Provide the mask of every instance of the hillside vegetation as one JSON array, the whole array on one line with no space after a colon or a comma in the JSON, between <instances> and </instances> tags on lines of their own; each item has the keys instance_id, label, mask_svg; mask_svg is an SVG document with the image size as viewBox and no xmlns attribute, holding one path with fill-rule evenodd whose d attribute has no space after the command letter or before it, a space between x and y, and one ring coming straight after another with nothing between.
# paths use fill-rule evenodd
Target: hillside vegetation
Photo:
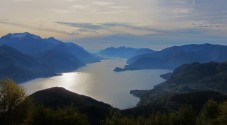
<instances>
[{"instance_id":1,"label":"hillside vegetation","mask_svg":"<svg viewBox=\"0 0 227 125\"><path fill-rule=\"evenodd\" d=\"M208 63L199 63L185 64L175 69L172 73L168 73L167 81L164 82L155 86L154 89L148 90L132 90L131 93L132 94L140 98L140 104L144 104L148 103L152 100L159 97L160 96L164 96L174 94L178 94L191 92L204 91L213 91L225 94L227 93L227 63L225 62L222 63L218 62L210 62ZM217 95L214 92L213 95Z\"/></svg>"},{"instance_id":2,"label":"hillside vegetation","mask_svg":"<svg viewBox=\"0 0 227 125\"><path fill-rule=\"evenodd\" d=\"M0 82L1 89L0 94L0 118L1 124L6 125L55 125L99 125L223 125L227 124L227 107L226 96L218 93L205 91L204 92L190 93L183 95L177 95L169 96L166 101L170 108L166 108L167 105L163 105L163 103L158 103L136 107L132 109L121 110L113 108L107 104L95 100L91 98L73 93L62 88L52 88L39 91L29 96L26 95L22 87L21 87L11 80L4 80Z\"/></svg>"}]
</instances>

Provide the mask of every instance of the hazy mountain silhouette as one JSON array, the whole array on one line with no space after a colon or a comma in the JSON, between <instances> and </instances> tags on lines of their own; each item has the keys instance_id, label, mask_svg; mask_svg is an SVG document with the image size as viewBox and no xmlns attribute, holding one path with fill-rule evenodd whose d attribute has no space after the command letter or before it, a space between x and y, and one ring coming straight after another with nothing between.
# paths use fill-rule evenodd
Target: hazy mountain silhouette
<instances>
[{"instance_id":1,"label":"hazy mountain silhouette","mask_svg":"<svg viewBox=\"0 0 227 125\"><path fill-rule=\"evenodd\" d=\"M147 53L153 53L154 51L150 49L143 48L137 49L138 48L122 47L116 47L118 48L112 47L110 47L103 50L101 50L97 53L103 56L111 57L115 57L128 58L139 55Z\"/></svg>"},{"instance_id":2,"label":"hazy mountain silhouette","mask_svg":"<svg viewBox=\"0 0 227 125\"><path fill-rule=\"evenodd\" d=\"M152 53L148 53L132 57L127 61L128 65L126 65L122 70L121 68L122 71L127 70L148 69L162 69L160 68L168 69L172 69L176 68L176 67L186 63L201 62L203 63L211 61L226 61L227 59L227 46L221 45L206 44L198 45L193 44L191 45L177 46L171 47Z\"/></svg>"},{"instance_id":3,"label":"hazy mountain silhouette","mask_svg":"<svg viewBox=\"0 0 227 125\"><path fill-rule=\"evenodd\" d=\"M41 59L41 64L45 67L51 70L55 70L53 71L58 72L70 71L74 70L80 67L85 65L86 63L81 60L72 53L70 51L67 46L63 45L59 45L55 47L50 50L47 51L39 56L40 61Z\"/></svg>"},{"instance_id":4,"label":"hazy mountain silhouette","mask_svg":"<svg viewBox=\"0 0 227 125\"><path fill-rule=\"evenodd\" d=\"M156 97L175 93L183 93L199 91L208 91L206 90L219 92L225 94L227 93L227 62L221 62L223 63L217 62L210 62L208 63L199 63L185 64L176 68L166 81L160 84L155 86L154 89L150 90L132 90L131 93L136 96L137 96L141 99L141 103L145 104L151 100L155 99Z\"/></svg>"},{"instance_id":5,"label":"hazy mountain silhouette","mask_svg":"<svg viewBox=\"0 0 227 125\"><path fill-rule=\"evenodd\" d=\"M1 48L0 53L0 78L8 77L13 79L18 82L20 82L39 77L44 77L54 75L57 73L76 70L78 68L87 64L87 63L91 63L99 61L100 59L94 56L85 50L81 47L73 43L67 43L59 41L52 37L48 38L49 39L44 39L36 35L25 32L25 33L8 34L0 38L0 44Z\"/></svg>"},{"instance_id":6,"label":"hazy mountain silhouette","mask_svg":"<svg viewBox=\"0 0 227 125\"><path fill-rule=\"evenodd\" d=\"M32 55L37 55L46 51L60 44L61 42L57 40L52 37L47 39L43 39L40 37L36 35L31 34L27 32L23 33L19 33L11 34L11 33L6 35L2 37L1 37L0 41L0 45L6 45L14 48L24 53Z\"/></svg>"},{"instance_id":7,"label":"hazy mountain silhouette","mask_svg":"<svg viewBox=\"0 0 227 125\"><path fill-rule=\"evenodd\" d=\"M9 78L11 78L19 82L29 80L37 77L44 76L42 77L52 74L53 76L54 72L50 71L48 71L45 69L41 69L39 62L37 59L29 55L27 55L13 48L6 46L0 46L0 79Z\"/></svg>"}]
</instances>

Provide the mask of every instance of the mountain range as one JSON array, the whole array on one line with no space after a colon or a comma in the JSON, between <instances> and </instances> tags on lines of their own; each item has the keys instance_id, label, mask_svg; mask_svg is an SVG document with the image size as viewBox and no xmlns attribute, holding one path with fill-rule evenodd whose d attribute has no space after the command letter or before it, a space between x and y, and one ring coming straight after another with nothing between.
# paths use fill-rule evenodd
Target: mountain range
<instances>
[{"instance_id":1,"label":"mountain range","mask_svg":"<svg viewBox=\"0 0 227 125\"><path fill-rule=\"evenodd\" d=\"M131 58L131 57L147 53L152 53L155 51L150 49L144 48L138 48L122 47L110 47L99 51L98 54L102 56L111 57L129 58Z\"/></svg>"},{"instance_id":2,"label":"mountain range","mask_svg":"<svg viewBox=\"0 0 227 125\"><path fill-rule=\"evenodd\" d=\"M11 34L11 33L1 37L0 40L0 79L7 78L11 78L19 83L22 82L39 77L46 77L58 74L59 73L76 70L78 68L87 64L88 63L93 63L101 60L95 56L94 56L81 47L73 43L59 41L52 37L48 38L42 38L36 35L26 32L24 33L19 33Z\"/></svg>"},{"instance_id":3,"label":"mountain range","mask_svg":"<svg viewBox=\"0 0 227 125\"><path fill-rule=\"evenodd\" d=\"M218 92L223 94L227 94L227 62L211 62L207 63L199 63L185 64L178 67L170 74L169 72L168 74L167 81L164 82L155 86L154 89L150 90L132 90L130 93L140 98L140 104L146 104L158 97L167 95L172 94L187 93L191 92L204 91L213 91Z\"/></svg>"},{"instance_id":4,"label":"mountain range","mask_svg":"<svg viewBox=\"0 0 227 125\"><path fill-rule=\"evenodd\" d=\"M205 63L211 61L216 61L220 62L225 61L227 60L227 46L222 45L206 44L196 45L198 44L190 44L192 45L175 46L164 49L160 51L158 51L151 53L147 53L140 55L135 56L129 59L128 59L127 63L128 63L124 68L120 68L118 67L114 70L119 71L131 70L148 69L173 69L183 64L197 62Z\"/></svg>"}]
</instances>

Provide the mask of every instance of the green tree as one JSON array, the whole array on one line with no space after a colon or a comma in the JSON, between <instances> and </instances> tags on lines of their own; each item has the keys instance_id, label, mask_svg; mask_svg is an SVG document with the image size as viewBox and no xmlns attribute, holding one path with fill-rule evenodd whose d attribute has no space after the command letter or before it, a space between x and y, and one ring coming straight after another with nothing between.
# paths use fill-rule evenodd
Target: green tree
<instances>
[{"instance_id":1,"label":"green tree","mask_svg":"<svg viewBox=\"0 0 227 125\"><path fill-rule=\"evenodd\" d=\"M167 114L158 112L159 113L154 114L156 115L151 115L146 121L146 125L168 125L169 124L168 119L168 115Z\"/></svg>"},{"instance_id":2,"label":"green tree","mask_svg":"<svg viewBox=\"0 0 227 125\"><path fill-rule=\"evenodd\" d=\"M200 113L198 120L198 123L196 124L201 125L219 125L220 108L219 102L218 104L217 102L213 100L209 100L203 107L203 108Z\"/></svg>"},{"instance_id":3,"label":"green tree","mask_svg":"<svg viewBox=\"0 0 227 125\"><path fill-rule=\"evenodd\" d=\"M30 100L27 96L23 88L15 83L14 81L7 79L8 80L4 80L0 81L0 118L1 124L8 125L17 125L24 124L28 123L30 115L29 113L30 113L31 102Z\"/></svg>"},{"instance_id":4,"label":"green tree","mask_svg":"<svg viewBox=\"0 0 227 125\"><path fill-rule=\"evenodd\" d=\"M219 118L220 124L221 125L227 125L227 102L223 102L225 103L221 104L220 109L221 109Z\"/></svg>"},{"instance_id":5,"label":"green tree","mask_svg":"<svg viewBox=\"0 0 227 125\"><path fill-rule=\"evenodd\" d=\"M137 119L135 118L122 115L118 110L111 110L111 111L108 118L105 120L103 124L106 125L138 125L142 124L140 122L140 118L139 121L137 117Z\"/></svg>"},{"instance_id":6,"label":"green tree","mask_svg":"<svg viewBox=\"0 0 227 125\"><path fill-rule=\"evenodd\" d=\"M81 114L74 106L66 106L62 108L54 109L49 108L44 106L35 106L34 109L32 125L89 125L88 119L86 115Z\"/></svg>"},{"instance_id":7,"label":"green tree","mask_svg":"<svg viewBox=\"0 0 227 125\"><path fill-rule=\"evenodd\" d=\"M187 105L184 106L180 108L176 111L169 113L169 120L168 124L173 125L195 125L196 117L195 118L195 113L192 107Z\"/></svg>"}]
</instances>

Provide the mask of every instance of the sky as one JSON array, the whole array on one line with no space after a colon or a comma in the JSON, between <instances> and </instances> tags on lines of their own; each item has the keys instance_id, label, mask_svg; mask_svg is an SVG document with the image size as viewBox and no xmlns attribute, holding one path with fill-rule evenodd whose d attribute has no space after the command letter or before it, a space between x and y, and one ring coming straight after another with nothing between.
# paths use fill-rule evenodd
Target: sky
<instances>
[{"instance_id":1,"label":"sky","mask_svg":"<svg viewBox=\"0 0 227 125\"><path fill-rule=\"evenodd\" d=\"M28 32L39 35L42 37L55 37L61 40L74 42L90 50L96 50L111 46L117 46L144 47L156 49L161 49L168 46L188 44L200 44L204 43L223 44L227 45L227 0L0 0L0 37L8 33Z\"/></svg>"}]
</instances>

